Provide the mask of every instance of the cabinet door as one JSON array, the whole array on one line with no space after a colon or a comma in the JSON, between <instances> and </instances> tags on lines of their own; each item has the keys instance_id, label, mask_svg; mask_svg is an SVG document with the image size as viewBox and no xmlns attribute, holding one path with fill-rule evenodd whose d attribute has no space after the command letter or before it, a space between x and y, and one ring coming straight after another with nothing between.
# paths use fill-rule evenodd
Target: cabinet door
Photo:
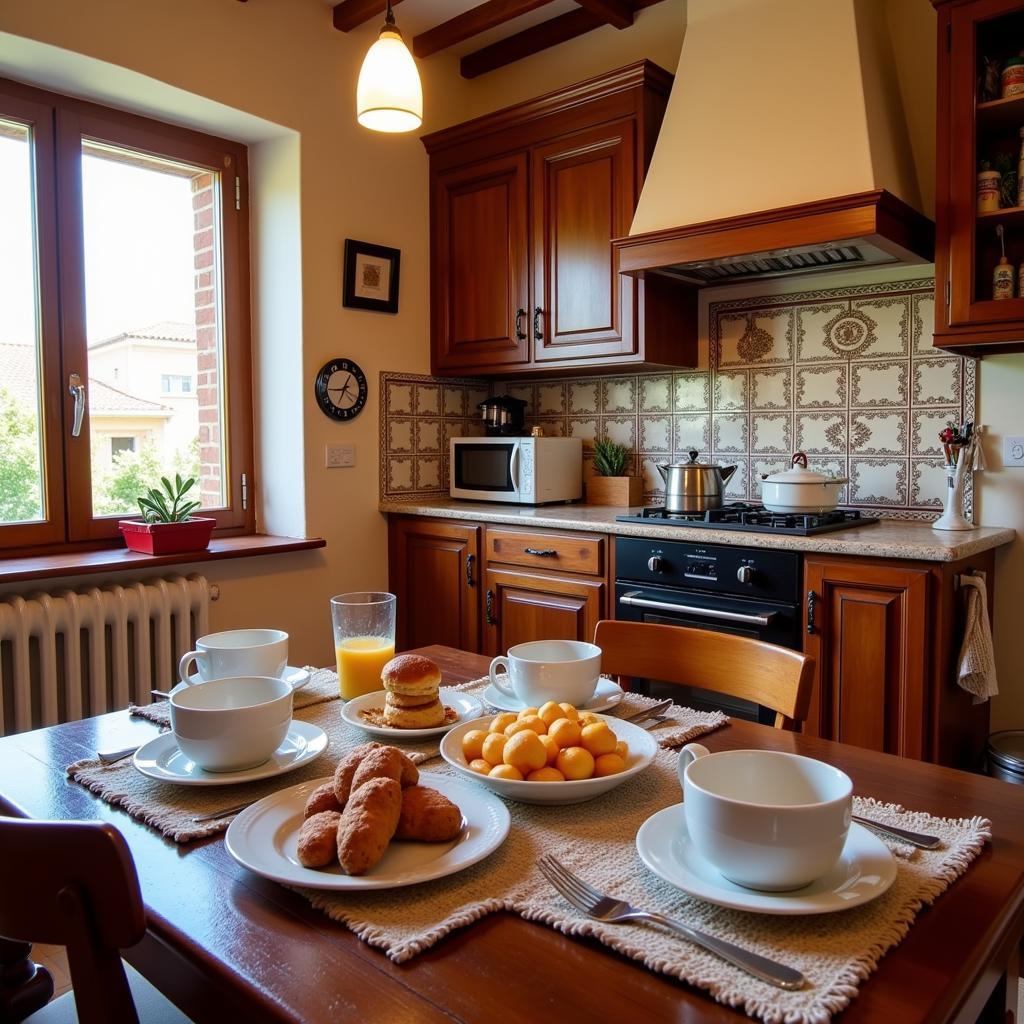
<instances>
[{"instance_id":1,"label":"cabinet door","mask_svg":"<svg viewBox=\"0 0 1024 1024\"><path fill-rule=\"evenodd\" d=\"M403 650L436 644L479 653L479 582L480 526L410 518L390 520L389 585L397 597L396 649Z\"/></svg>"},{"instance_id":2,"label":"cabinet door","mask_svg":"<svg viewBox=\"0 0 1024 1024\"><path fill-rule=\"evenodd\" d=\"M635 205L635 122L619 121L534 149L531 153L534 307L531 323L534 362L628 354L636 351L635 309L636 281L618 274L610 239L628 233Z\"/></svg>"},{"instance_id":3,"label":"cabinet door","mask_svg":"<svg viewBox=\"0 0 1024 1024\"><path fill-rule=\"evenodd\" d=\"M484 652L492 655L505 654L510 646L532 640L549 639L566 639L592 641L596 625L604 613L606 588L604 583L592 580L487 569L485 576L485 596Z\"/></svg>"},{"instance_id":4,"label":"cabinet door","mask_svg":"<svg viewBox=\"0 0 1024 1024\"><path fill-rule=\"evenodd\" d=\"M434 180L432 218L432 342L435 371L480 369L525 363L529 360L527 179L525 154L516 154L439 174Z\"/></svg>"},{"instance_id":5,"label":"cabinet door","mask_svg":"<svg viewBox=\"0 0 1024 1024\"><path fill-rule=\"evenodd\" d=\"M926 642L929 595L927 570L844 561L808 559L805 564L805 582L808 593L807 633L804 650L816 659L815 688L805 732L867 748L919 759L929 755L925 748L925 682L929 669L929 653Z\"/></svg>"}]
</instances>

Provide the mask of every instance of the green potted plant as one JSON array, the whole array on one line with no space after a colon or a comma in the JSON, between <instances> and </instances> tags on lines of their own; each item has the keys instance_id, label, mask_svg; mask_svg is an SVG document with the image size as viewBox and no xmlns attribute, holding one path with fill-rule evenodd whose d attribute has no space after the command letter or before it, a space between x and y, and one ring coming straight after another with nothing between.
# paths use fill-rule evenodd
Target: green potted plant
<instances>
[{"instance_id":1,"label":"green potted plant","mask_svg":"<svg viewBox=\"0 0 1024 1024\"><path fill-rule=\"evenodd\" d=\"M176 473L174 484L166 477L161 478L162 488L150 488L146 494L137 498L142 520L121 520L118 525L129 550L156 555L202 550L207 547L216 521L212 518L191 515L202 505L200 501L187 498L187 494L195 484L195 478L184 479Z\"/></svg>"},{"instance_id":2,"label":"green potted plant","mask_svg":"<svg viewBox=\"0 0 1024 1024\"><path fill-rule=\"evenodd\" d=\"M626 507L640 505L642 501L642 481L640 477L628 475L630 453L628 447L609 440L595 441L593 456L595 475L587 482L586 493L588 504Z\"/></svg>"}]
</instances>

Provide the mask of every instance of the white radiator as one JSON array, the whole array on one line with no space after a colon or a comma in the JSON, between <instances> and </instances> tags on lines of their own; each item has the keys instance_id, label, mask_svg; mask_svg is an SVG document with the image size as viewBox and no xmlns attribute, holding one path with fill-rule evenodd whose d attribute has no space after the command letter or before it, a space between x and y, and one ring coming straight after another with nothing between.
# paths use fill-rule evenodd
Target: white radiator
<instances>
[{"instance_id":1,"label":"white radiator","mask_svg":"<svg viewBox=\"0 0 1024 1024\"><path fill-rule=\"evenodd\" d=\"M171 577L121 586L93 587L77 592L37 593L26 598L14 595L0 602L0 735L71 721L136 704L149 704L151 688L168 689L176 681L179 656L192 648L194 639L208 631L209 603L218 593L203 576Z\"/></svg>"}]
</instances>

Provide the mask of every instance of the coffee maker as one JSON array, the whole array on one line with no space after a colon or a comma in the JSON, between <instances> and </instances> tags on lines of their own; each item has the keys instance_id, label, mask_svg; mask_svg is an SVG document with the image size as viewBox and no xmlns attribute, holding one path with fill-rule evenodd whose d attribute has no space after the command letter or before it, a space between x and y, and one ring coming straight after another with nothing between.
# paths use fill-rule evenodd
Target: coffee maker
<instances>
[{"instance_id":1,"label":"coffee maker","mask_svg":"<svg viewBox=\"0 0 1024 1024\"><path fill-rule=\"evenodd\" d=\"M478 404L488 436L522 436L526 433L524 423L526 401L505 395L489 397Z\"/></svg>"}]
</instances>

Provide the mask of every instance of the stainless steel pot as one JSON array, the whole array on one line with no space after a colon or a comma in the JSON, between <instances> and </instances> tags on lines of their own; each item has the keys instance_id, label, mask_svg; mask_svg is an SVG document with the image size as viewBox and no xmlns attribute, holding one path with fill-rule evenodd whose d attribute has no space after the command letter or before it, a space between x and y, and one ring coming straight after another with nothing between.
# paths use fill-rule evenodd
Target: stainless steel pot
<instances>
[{"instance_id":1,"label":"stainless steel pot","mask_svg":"<svg viewBox=\"0 0 1024 1024\"><path fill-rule=\"evenodd\" d=\"M722 506L726 483L736 470L736 466L722 466L697 462L698 451L690 450L688 463L657 465L665 484L665 503L667 512L699 512Z\"/></svg>"}]
</instances>

